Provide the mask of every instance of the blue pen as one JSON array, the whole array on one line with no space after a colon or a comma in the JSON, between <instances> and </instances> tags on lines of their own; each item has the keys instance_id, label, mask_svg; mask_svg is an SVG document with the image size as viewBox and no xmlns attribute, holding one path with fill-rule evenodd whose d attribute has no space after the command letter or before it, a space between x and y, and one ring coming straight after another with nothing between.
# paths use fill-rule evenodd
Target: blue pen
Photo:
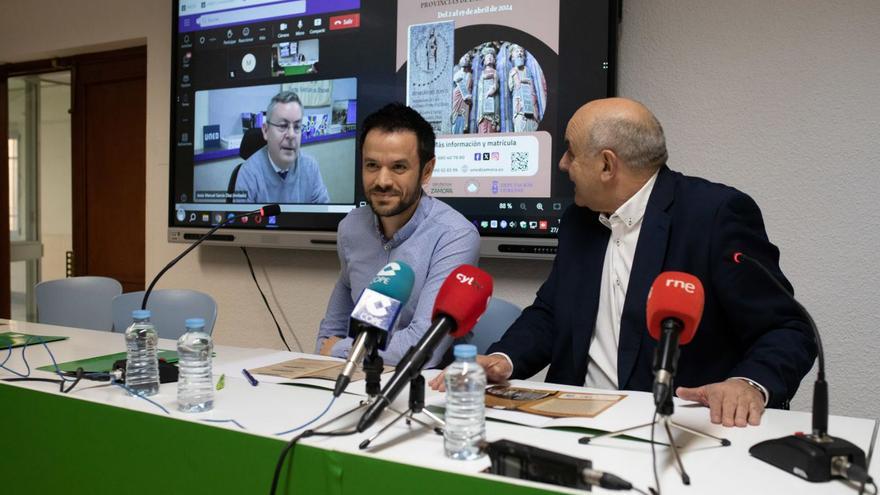
<instances>
[{"instance_id":1,"label":"blue pen","mask_svg":"<svg viewBox=\"0 0 880 495\"><path fill-rule=\"evenodd\" d=\"M257 386L260 384L259 383L253 375L246 369L242 369L242 373L244 376L252 386Z\"/></svg>"}]
</instances>

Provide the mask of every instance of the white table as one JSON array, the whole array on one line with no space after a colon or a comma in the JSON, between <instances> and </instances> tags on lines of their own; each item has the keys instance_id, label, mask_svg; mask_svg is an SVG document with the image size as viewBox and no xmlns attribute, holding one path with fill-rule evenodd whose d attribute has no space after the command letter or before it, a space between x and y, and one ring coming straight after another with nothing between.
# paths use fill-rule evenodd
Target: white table
<instances>
[{"instance_id":1,"label":"white table","mask_svg":"<svg viewBox=\"0 0 880 495\"><path fill-rule=\"evenodd\" d=\"M767 410L759 427L727 428L710 424L707 408L678 405L674 418L676 422L730 439L733 445L725 447L685 434L678 435L678 443L683 446L683 461L692 481L690 488L683 486L670 451L663 447L657 447L657 461L663 493L697 493L736 494L748 493L851 494L858 492L840 481L821 484L809 483L751 457L747 450L757 442L810 429L810 413ZM168 409L172 418L235 431L239 434L287 440L294 434L277 437L275 433L297 426L313 418L327 406L331 396L329 390L284 385L264 382L254 388L238 373L226 373L226 388L216 393L214 411L187 415L176 410L176 384L163 384L154 400ZM500 481L499 487L515 484L565 492L575 492L548 485L540 485L479 473L490 465L488 458L472 461L454 461L444 457L442 438L419 426L409 427L400 421L366 451L359 450L358 444L392 418L393 413L387 412L379 423L363 434L346 437L314 437L303 440L305 444L326 450ZM603 439L589 445L578 444L579 433L489 421L486 428L489 441L505 438L574 456L591 459L595 469L611 472L628 480L643 489L654 485L650 444L624 439ZM68 340L48 344L59 362L124 351L123 334L0 320L0 329L32 334L70 336ZM82 381L68 397L161 416L166 414L142 399L129 396L120 388ZM264 349L250 349L216 345L215 369L235 369L238 363L254 363L266 356L278 361L303 355ZM628 392L629 397L602 414L622 427L636 417L637 423L651 421L650 396L639 392ZM829 430L832 435L847 439L867 451L875 425L874 420L833 416L829 420ZM355 394L344 394L319 423L356 405L361 397ZM51 362L43 346L30 346L26 352L32 369ZM59 394L57 385L37 382L16 382L8 385ZM20 349L16 349L5 365L23 371ZM332 428L347 429L355 424L359 414L333 424ZM429 403L443 402L437 393L429 390L425 396ZM401 410L406 408L406 392L392 406ZM203 420L233 420L247 429L243 431L233 423L207 423ZM174 341L160 340L160 349L175 349ZM259 475L271 477L274 465L266 465ZM869 473L879 480L880 471L874 462ZM356 382L350 386L350 391L363 391L363 385ZM547 384L523 382L513 383L539 388ZM558 389L584 391L578 387L553 386ZM35 371L34 376L53 377L51 373ZM0 369L0 378L12 377L10 373ZM665 434L658 428L658 440L665 440ZM804 383L803 392L808 394L811 387ZM0 361L6 357L7 350L0 352Z\"/></svg>"}]
</instances>

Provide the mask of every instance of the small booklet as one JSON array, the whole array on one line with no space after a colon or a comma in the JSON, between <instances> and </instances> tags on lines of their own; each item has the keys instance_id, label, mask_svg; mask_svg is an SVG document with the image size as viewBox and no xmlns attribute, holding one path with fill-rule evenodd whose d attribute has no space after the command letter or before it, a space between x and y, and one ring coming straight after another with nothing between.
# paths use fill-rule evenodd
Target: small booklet
<instances>
[{"instance_id":1,"label":"small booklet","mask_svg":"<svg viewBox=\"0 0 880 495\"><path fill-rule=\"evenodd\" d=\"M253 374L258 374L275 376L288 379L309 378L317 378L335 381L346 363L333 360L326 360L303 358L297 358L291 360L248 370ZM352 375L351 382L365 379L365 374L359 369ZM389 366L384 366L383 373L395 370Z\"/></svg>"},{"instance_id":2,"label":"small booklet","mask_svg":"<svg viewBox=\"0 0 880 495\"><path fill-rule=\"evenodd\" d=\"M506 384L492 386L486 390L486 417L489 419L539 428L576 428L597 431L616 431L651 421L655 410L652 392L608 390L520 380L512 380ZM695 415L704 421L706 413L696 409L681 407L688 402L676 398L677 413ZM426 393L426 404L433 406L445 406L445 394L433 393ZM642 428L628 432L626 436L646 439L650 439L650 428Z\"/></svg>"},{"instance_id":3,"label":"small booklet","mask_svg":"<svg viewBox=\"0 0 880 495\"><path fill-rule=\"evenodd\" d=\"M627 396L618 394L579 393L574 392L532 389L499 385L490 387L486 391L486 406L495 409L514 410L554 418L594 418Z\"/></svg>"}]
</instances>

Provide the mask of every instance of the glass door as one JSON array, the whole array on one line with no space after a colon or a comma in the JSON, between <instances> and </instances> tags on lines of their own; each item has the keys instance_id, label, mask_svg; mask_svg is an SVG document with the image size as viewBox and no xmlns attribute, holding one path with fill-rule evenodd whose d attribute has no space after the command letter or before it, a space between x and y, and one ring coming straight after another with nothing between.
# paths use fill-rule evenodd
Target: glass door
<instances>
[{"instance_id":1,"label":"glass door","mask_svg":"<svg viewBox=\"0 0 880 495\"><path fill-rule=\"evenodd\" d=\"M71 180L70 71L61 72L8 78L8 124L10 224L11 317L15 319L34 321L36 317L36 307L33 292L34 285L40 281L68 276L67 253L72 249L71 208Z\"/></svg>"}]
</instances>

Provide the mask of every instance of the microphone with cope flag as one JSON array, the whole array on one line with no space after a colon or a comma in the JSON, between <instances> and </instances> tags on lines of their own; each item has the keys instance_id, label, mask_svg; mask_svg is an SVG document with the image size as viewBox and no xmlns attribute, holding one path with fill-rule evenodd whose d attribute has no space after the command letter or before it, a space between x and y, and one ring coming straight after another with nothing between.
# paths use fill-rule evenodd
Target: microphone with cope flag
<instances>
[{"instance_id":1,"label":"microphone with cope flag","mask_svg":"<svg viewBox=\"0 0 880 495\"><path fill-rule=\"evenodd\" d=\"M469 332L486 309L493 290L493 283L490 275L476 267L469 265L461 265L450 273L438 292L433 309L431 325L416 345L412 346L397 366L395 373L361 418L357 426L357 431L362 432L372 426L386 407L393 402L407 384L421 377L421 370L443 338L448 335L454 338L463 337Z\"/></svg>"},{"instance_id":2,"label":"microphone with cope flag","mask_svg":"<svg viewBox=\"0 0 880 495\"><path fill-rule=\"evenodd\" d=\"M373 354L377 350L385 350L388 342L388 335L393 329L401 308L408 302L414 283L414 273L410 266L401 261L392 261L383 267L375 276L368 287L363 290L351 314L348 336L354 339L349 356L342 371L338 376L333 394L338 398L348 385L358 365L363 362L365 356Z\"/></svg>"},{"instance_id":3,"label":"microphone with cope flag","mask_svg":"<svg viewBox=\"0 0 880 495\"><path fill-rule=\"evenodd\" d=\"M647 323L650 336L659 343L655 350L652 367L655 375L653 390L655 405L662 409L667 405L671 405L671 399L679 354L679 346L688 344L693 338L701 320L704 303L704 289L699 279L689 273L669 271L660 274L653 283L648 296L646 309Z\"/></svg>"}]
</instances>

